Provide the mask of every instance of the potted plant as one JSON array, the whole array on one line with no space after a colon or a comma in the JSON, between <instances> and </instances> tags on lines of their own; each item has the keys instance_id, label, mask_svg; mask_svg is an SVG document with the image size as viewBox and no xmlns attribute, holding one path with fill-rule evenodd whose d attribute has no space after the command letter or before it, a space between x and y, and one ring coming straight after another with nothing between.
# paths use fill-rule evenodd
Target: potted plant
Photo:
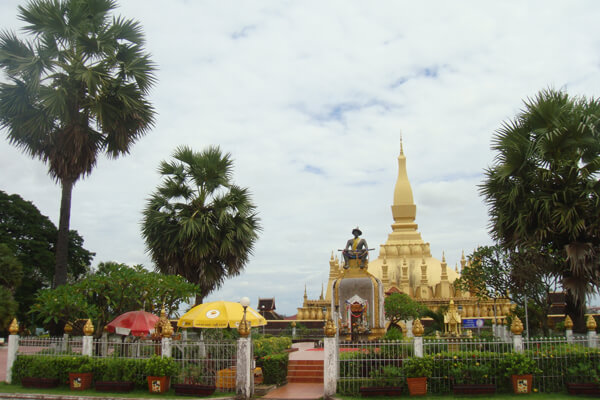
<instances>
[{"instance_id":1,"label":"potted plant","mask_svg":"<svg viewBox=\"0 0 600 400\"><path fill-rule=\"evenodd\" d=\"M433 371L433 359L429 356L422 357L414 357L404 360L403 367L410 395L425 395L427 392L427 377L431 375Z\"/></svg>"},{"instance_id":2,"label":"potted plant","mask_svg":"<svg viewBox=\"0 0 600 400\"><path fill-rule=\"evenodd\" d=\"M581 361L576 364L567 368L567 378L568 382L566 384L568 393L571 395L600 395L600 389L598 371L590 361Z\"/></svg>"},{"instance_id":3,"label":"potted plant","mask_svg":"<svg viewBox=\"0 0 600 400\"><path fill-rule=\"evenodd\" d=\"M490 365L477 362L467 363L459 361L453 363L449 371L449 378L452 383L452 387L454 394L493 394L496 390L496 385L490 383L490 378L492 375L492 369Z\"/></svg>"},{"instance_id":4,"label":"potted plant","mask_svg":"<svg viewBox=\"0 0 600 400\"><path fill-rule=\"evenodd\" d=\"M362 396L377 396L381 395L388 396L400 396L403 390L403 384L402 386L404 375L401 367L391 366L385 366L379 370L372 371L371 374L373 386L368 386L360 387L359 391Z\"/></svg>"},{"instance_id":5,"label":"potted plant","mask_svg":"<svg viewBox=\"0 0 600 400\"><path fill-rule=\"evenodd\" d=\"M176 362L170 357L162 357L154 354L146 363L145 369L146 377L147 375L148 388L151 393L163 393L169 390L171 377L177 374L178 366Z\"/></svg>"},{"instance_id":6,"label":"potted plant","mask_svg":"<svg viewBox=\"0 0 600 400\"><path fill-rule=\"evenodd\" d=\"M506 353L501 362L501 368L504 372L504 376L510 379L512 384L513 390L515 394L520 394L531 393L533 374L541 373L541 369L537 368L535 360L524 353L513 352L511 353Z\"/></svg>"},{"instance_id":7,"label":"potted plant","mask_svg":"<svg viewBox=\"0 0 600 400\"><path fill-rule=\"evenodd\" d=\"M95 390L101 392L129 392L134 389L134 384L132 374L136 372L131 360L116 358L105 359L95 365L94 374L96 378L95 386Z\"/></svg>"},{"instance_id":8,"label":"potted plant","mask_svg":"<svg viewBox=\"0 0 600 400\"><path fill-rule=\"evenodd\" d=\"M215 385L207 380L209 376L213 375L204 366L195 364L187 364L177 379L181 382L172 384L173 389L175 390L175 394L180 395L186 395L203 396L212 395L216 389Z\"/></svg>"},{"instance_id":9,"label":"potted plant","mask_svg":"<svg viewBox=\"0 0 600 400\"><path fill-rule=\"evenodd\" d=\"M17 376L21 377L21 383L23 387L34 388L53 388L59 386L58 371L55 363L50 361L50 357L38 356L28 356L18 355L13 367L13 376Z\"/></svg>"},{"instance_id":10,"label":"potted plant","mask_svg":"<svg viewBox=\"0 0 600 400\"><path fill-rule=\"evenodd\" d=\"M69 368L69 384L71 390L85 390L90 388L92 383L93 373L92 374L93 366L92 359L87 356L80 356L76 357L73 357L72 362Z\"/></svg>"}]
</instances>

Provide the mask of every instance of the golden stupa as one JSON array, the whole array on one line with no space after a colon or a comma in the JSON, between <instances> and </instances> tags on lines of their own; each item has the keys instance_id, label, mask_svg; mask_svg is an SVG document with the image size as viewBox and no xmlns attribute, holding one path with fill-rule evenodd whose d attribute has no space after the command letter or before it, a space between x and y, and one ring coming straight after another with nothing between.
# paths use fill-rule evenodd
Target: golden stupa
<instances>
[{"instance_id":1,"label":"golden stupa","mask_svg":"<svg viewBox=\"0 0 600 400\"><path fill-rule=\"evenodd\" d=\"M476 318L489 319L506 317L510 311L510 303L508 299L498 299L482 298L471 292L461 292L455 289L453 281L460 276L458 266L454 269L448 267L443 253L441 261L432 256L429 243L423 240L416 224L416 208L406 166L406 160L401 141L398 159L398 172L391 209L393 219L392 230L385 243L380 245L378 259L368 261L368 272L381 280L386 294L403 292L436 312L440 306L448 306L451 300L462 318ZM309 300L305 289L303 306L298 309L297 320L321 320L330 307L332 283L343 273L342 263L332 253L329 263L329 279L325 296L321 295L318 300ZM460 261L461 268L465 267L468 262L462 253Z\"/></svg>"}]
</instances>

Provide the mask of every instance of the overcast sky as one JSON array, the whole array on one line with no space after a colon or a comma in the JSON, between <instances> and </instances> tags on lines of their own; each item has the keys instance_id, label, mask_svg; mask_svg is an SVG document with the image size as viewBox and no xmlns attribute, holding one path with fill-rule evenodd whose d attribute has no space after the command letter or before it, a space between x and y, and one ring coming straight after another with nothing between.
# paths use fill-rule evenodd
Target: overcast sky
<instances>
[{"instance_id":1,"label":"overcast sky","mask_svg":"<svg viewBox=\"0 0 600 400\"><path fill-rule=\"evenodd\" d=\"M445 251L449 265L454 266L464 248L466 255L478 245L489 244L487 211L476 189L493 158L489 143L494 131L521 109L522 100L547 87L566 90L573 95L600 96L600 3L596 1L418 1L264 1L193 1L121 0L118 14L141 21L147 37L147 47L159 68L151 99L158 112L156 127L135 145L129 156L116 160L102 159L90 176L75 185L70 224L85 238L85 247L97 254L92 265L109 260L152 267L140 234L141 212L148 197L160 182L156 166L182 144L199 150L214 144L233 155L235 183L251 189L264 229L244 273L210 295L208 300L236 300L247 295L255 307L258 297L275 297L278 312L295 315L306 283L310 299L319 296L322 282L327 283L329 256L346 242L353 227L360 226L369 245L378 249L391 230L391 206L396 178L400 131L403 136L408 172L416 201L419 229L437 259ZM0 191L22 195L58 224L60 189L47 174L46 166L8 145L5 133L0 143ZM0 27L18 30L17 5L25 2L2 0L0 4Z\"/></svg>"}]
</instances>

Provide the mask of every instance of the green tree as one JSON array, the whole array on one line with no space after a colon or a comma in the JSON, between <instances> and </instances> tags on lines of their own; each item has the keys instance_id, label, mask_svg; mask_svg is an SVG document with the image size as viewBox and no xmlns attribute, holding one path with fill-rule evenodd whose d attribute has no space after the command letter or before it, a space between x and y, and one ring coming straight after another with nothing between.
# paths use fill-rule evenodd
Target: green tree
<instances>
[{"instance_id":1,"label":"green tree","mask_svg":"<svg viewBox=\"0 0 600 400\"><path fill-rule=\"evenodd\" d=\"M170 162L163 161L158 170L163 176L163 181L152 195L143 213L142 234L157 270L166 274L178 274L200 287L196 299L196 304L202 303L203 298L216 288L220 287L226 278L239 275L246 265L260 230L259 220L247 188L238 187L232 183L232 161L229 153L223 155L219 147L211 147L201 152L195 152L191 148L183 146L176 149L173 156L175 160Z\"/></svg>"},{"instance_id":2,"label":"green tree","mask_svg":"<svg viewBox=\"0 0 600 400\"><path fill-rule=\"evenodd\" d=\"M551 304L549 300L550 293L556 291L559 286L560 271L565 260L550 249L538 248L520 248L516 250L508 250L498 245L478 247L469 257L470 261L461 272L461 276L453 284L462 291L472 293L481 298L491 298L495 300L507 297L524 309L526 302L528 306L530 327L540 327L544 334L548 334L548 320L545 316L549 313Z\"/></svg>"},{"instance_id":3,"label":"green tree","mask_svg":"<svg viewBox=\"0 0 600 400\"><path fill-rule=\"evenodd\" d=\"M15 289L20 283L23 276L23 270L21 264L7 245L0 243L0 332L7 330L10 321L16 316L18 305L13 296Z\"/></svg>"},{"instance_id":4,"label":"green tree","mask_svg":"<svg viewBox=\"0 0 600 400\"><path fill-rule=\"evenodd\" d=\"M423 316L428 309L427 307L414 300L404 293L393 293L385 298L384 305L386 319L389 320L391 325L396 325L401 321L419 318Z\"/></svg>"},{"instance_id":5,"label":"green tree","mask_svg":"<svg viewBox=\"0 0 600 400\"><path fill-rule=\"evenodd\" d=\"M111 16L117 2L111 0L33 0L19 7L19 19L25 23L24 31L31 36L30 40L20 40L14 32L0 31L0 67L8 77L7 82L0 84L0 126L6 129L9 142L33 157L38 158L48 165L49 174L62 186L59 227L55 253L56 263L53 285L57 286L67 283L68 240L72 189L77 180L91 172L102 152L113 158L127 153L132 145L153 125L154 110L145 98L154 81L153 65L148 54L144 53L142 29L137 21Z\"/></svg>"},{"instance_id":6,"label":"green tree","mask_svg":"<svg viewBox=\"0 0 600 400\"><path fill-rule=\"evenodd\" d=\"M562 284L567 293L567 308L576 325L582 327L586 296L599 287L600 277L598 266L600 238L600 210L598 173L600 168L600 144L599 131L600 103L595 98L571 97L566 93L549 89L542 91L534 98L524 102L524 109L512 120L504 123L493 138L492 148L496 153L495 162L485 171L486 177L479 189L489 208L492 235L505 249L516 249L523 246L527 247L549 249L564 256L565 261L561 269Z\"/></svg>"},{"instance_id":7,"label":"green tree","mask_svg":"<svg viewBox=\"0 0 600 400\"><path fill-rule=\"evenodd\" d=\"M57 237L57 229L47 216L42 215L35 205L15 194L10 195L0 190L0 243L7 245L22 266L25 277L17 287L13 295L19 305L17 318L21 324L32 323L27 314L34 301L36 291L51 286L55 268L54 256ZM70 230L69 235L68 281L73 282L83 275L88 272L94 254L83 247L83 238L74 230Z\"/></svg>"},{"instance_id":8,"label":"green tree","mask_svg":"<svg viewBox=\"0 0 600 400\"><path fill-rule=\"evenodd\" d=\"M141 265L130 267L126 265L113 262L100 263L96 271L78 282L71 285L64 285L54 289L46 289L39 291L35 302L30 311L37 321L53 333L60 333L67 322L71 322L83 318L91 318L97 328L96 335L100 335L104 326L117 316L129 311L142 310L156 313L164 306L168 315L174 314L184 302L188 301L197 291L197 287L179 276L169 276L145 270Z\"/></svg>"}]
</instances>

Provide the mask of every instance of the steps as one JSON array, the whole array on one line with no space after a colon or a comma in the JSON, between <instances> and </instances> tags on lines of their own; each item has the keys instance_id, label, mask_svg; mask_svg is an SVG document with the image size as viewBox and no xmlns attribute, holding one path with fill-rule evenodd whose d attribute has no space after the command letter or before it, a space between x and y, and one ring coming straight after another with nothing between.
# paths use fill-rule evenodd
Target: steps
<instances>
[{"instance_id":1,"label":"steps","mask_svg":"<svg viewBox=\"0 0 600 400\"><path fill-rule=\"evenodd\" d=\"M288 365L287 383L323 383L324 377L324 373L323 371L324 367L323 360L289 360Z\"/></svg>"}]
</instances>

